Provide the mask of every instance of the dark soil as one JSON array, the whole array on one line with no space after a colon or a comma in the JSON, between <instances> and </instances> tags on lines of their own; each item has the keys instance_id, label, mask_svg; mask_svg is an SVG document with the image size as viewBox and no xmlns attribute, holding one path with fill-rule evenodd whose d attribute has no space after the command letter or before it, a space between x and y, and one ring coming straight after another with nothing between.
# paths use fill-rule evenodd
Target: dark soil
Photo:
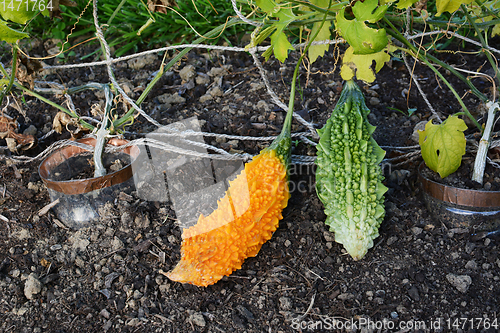
<instances>
[{"instance_id":1,"label":"dark soil","mask_svg":"<svg viewBox=\"0 0 500 333\"><path fill-rule=\"evenodd\" d=\"M255 257L247 259L241 269L211 286L203 288L171 282L159 272L171 270L180 257L181 230L176 223L176 214L169 199L155 201L143 200L136 190L129 195L122 192L102 208L100 221L91 227L75 231L62 228L53 212L37 214L51 200L37 173L38 162L13 165L7 158L0 161L0 214L4 217L0 237L0 332L262 332L325 331L332 327L349 332L492 332L497 331L500 305L500 240L495 234L473 242L469 228L450 228L439 220L433 220L423 203L417 177L417 168L421 160L403 158L383 165L387 184L386 214L374 246L362 261L352 261L325 225L323 207L314 191L314 167L295 164L291 170L292 195L278 229ZM285 113L273 104L249 55L245 54L192 52L162 77L141 107L165 126L196 115L204 132L249 136L265 136L279 134ZM431 116L402 63L394 60L391 68L385 67L371 87L360 83L371 111L369 121L378 127L373 136L386 149L388 158L402 156L405 150L398 148L417 144L411 138L415 125ZM323 126L339 96L343 84L337 71L328 75L335 60L330 54L313 65L311 76L301 75L295 110L318 128ZM36 126L38 138L49 131L57 110L27 95L21 111L9 107L6 112L19 120L21 132L31 125ZM115 75L132 98L138 98L162 57L139 59L143 64L117 63ZM443 118L460 110L457 102L430 71L417 65L414 72L433 105ZM57 81L70 88L89 81L109 82L103 67L42 72L40 80ZM286 102L296 56L292 55L285 66L272 59L265 64L271 83L281 99ZM217 139L206 137L205 142L230 152L257 153L270 142ZM81 115L90 116L90 107L104 99L98 92L86 91L72 97ZM443 53L444 60L462 64L464 60L472 71L484 63L482 57ZM132 139L157 129L139 116L125 137ZM68 133L40 140L37 147L22 154L34 156L56 140L68 137ZM292 154L313 156L316 149L298 139ZM180 74L188 65L194 66L195 78L194 85L182 81ZM417 112L410 117L388 108L417 108ZM467 88L447 75L462 96ZM477 99L468 94L464 101L475 110ZM307 131L301 124L293 122L293 132ZM57 103L65 102L62 96L49 96ZM480 82L480 89L487 90L489 84ZM44 53L40 48L31 53Z\"/></svg>"},{"instance_id":2,"label":"dark soil","mask_svg":"<svg viewBox=\"0 0 500 333\"><path fill-rule=\"evenodd\" d=\"M90 152L71 157L51 170L48 180L59 181L65 181L75 179L86 179L95 177L93 171L94 165L93 156ZM130 164L130 156L123 153L116 153L112 154L103 154L102 161L104 167L107 173L118 171L128 164Z\"/></svg>"}]
</instances>

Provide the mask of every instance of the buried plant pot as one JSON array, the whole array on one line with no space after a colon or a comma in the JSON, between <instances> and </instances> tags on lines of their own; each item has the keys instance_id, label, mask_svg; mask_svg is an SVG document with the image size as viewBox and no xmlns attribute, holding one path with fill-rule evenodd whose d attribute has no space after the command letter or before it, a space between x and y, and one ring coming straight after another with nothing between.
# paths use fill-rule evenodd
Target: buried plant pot
<instances>
[{"instance_id":1,"label":"buried plant pot","mask_svg":"<svg viewBox=\"0 0 500 333\"><path fill-rule=\"evenodd\" d=\"M423 174L423 170L428 169L423 161L419 168L419 179L422 185L424 197L427 207L432 216L436 221L445 223L448 228L471 228L474 232L482 231L486 232L500 230L500 191L492 191L468 189L460 188L439 183L430 179Z\"/></svg>"},{"instance_id":2,"label":"buried plant pot","mask_svg":"<svg viewBox=\"0 0 500 333\"><path fill-rule=\"evenodd\" d=\"M78 229L89 226L93 222L98 220L100 216L100 210L106 203L114 200L120 192L131 192L134 187L132 172L132 164L139 154L138 146L132 146L125 148L119 152L103 155L103 163L108 170L107 175L100 177L93 177L92 153L82 148L75 146L66 146L56 151L46 158L39 166L39 174L48 189L51 200L55 201L59 199L59 203L53 208L61 222L73 229ZM125 144L129 141L113 138L107 143L116 146L120 146ZM77 141L80 143L95 146L96 139L92 138L85 138Z\"/></svg>"}]
</instances>

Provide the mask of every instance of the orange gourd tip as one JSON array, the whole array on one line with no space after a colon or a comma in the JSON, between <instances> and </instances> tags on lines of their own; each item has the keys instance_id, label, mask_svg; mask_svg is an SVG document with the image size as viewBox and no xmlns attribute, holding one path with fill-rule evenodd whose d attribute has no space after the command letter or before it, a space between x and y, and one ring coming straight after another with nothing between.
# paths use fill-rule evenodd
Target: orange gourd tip
<instances>
[{"instance_id":1,"label":"orange gourd tip","mask_svg":"<svg viewBox=\"0 0 500 333\"><path fill-rule=\"evenodd\" d=\"M201 286L207 286L215 283L225 276L240 268L246 258L256 256L263 244L272 237L273 232L277 229L279 221L282 217L282 211L286 206L290 196L288 187L287 166L277 154L275 149L264 149L264 150L250 162L246 164L244 169L233 181L229 182L229 187L224 196L218 203L218 208L206 217L201 214L196 225L183 230L181 252L181 259L172 271L163 274L173 281Z\"/></svg>"}]
</instances>

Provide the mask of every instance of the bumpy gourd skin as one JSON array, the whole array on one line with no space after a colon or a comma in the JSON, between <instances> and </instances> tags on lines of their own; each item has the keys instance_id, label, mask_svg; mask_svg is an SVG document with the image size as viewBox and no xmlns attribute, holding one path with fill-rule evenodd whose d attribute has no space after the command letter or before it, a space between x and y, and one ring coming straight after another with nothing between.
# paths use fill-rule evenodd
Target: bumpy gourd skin
<instances>
[{"instance_id":1,"label":"bumpy gourd skin","mask_svg":"<svg viewBox=\"0 0 500 333\"><path fill-rule=\"evenodd\" d=\"M270 148L264 150L250 162L245 165L244 172L240 173L235 180L231 182L225 196L219 201L217 209L208 216L200 216L196 225L184 230L182 236L181 259L174 269L166 274L168 278L174 281L193 284L199 286L207 286L215 283L225 276L240 268L245 258L257 255L262 245L272 237L273 232L277 229L279 220L283 218L281 212L286 206L290 196L288 187L287 164L289 157L289 137L274 142Z\"/></svg>"},{"instance_id":2,"label":"bumpy gourd skin","mask_svg":"<svg viewBox=\"0 0 500 333\"><path fill-rule=\"evenodd\" d=\"M385 214L383 194L388 190L382 183L383 176L379 165L385 154L371 136L375 128L367 120L367 116L370 110L366 107L362 93L354 81L347 81L344 87L339 100L330 118L322 129L318 131L320 139L317 149L317 155L316 188L318 196L324 205L327 218L325 222L335 234L335 241L341 243L354 260L358 260L364 257L369 248L373 247L373 239L379 236L378 229Z\"/></svg>"}]
</instances>

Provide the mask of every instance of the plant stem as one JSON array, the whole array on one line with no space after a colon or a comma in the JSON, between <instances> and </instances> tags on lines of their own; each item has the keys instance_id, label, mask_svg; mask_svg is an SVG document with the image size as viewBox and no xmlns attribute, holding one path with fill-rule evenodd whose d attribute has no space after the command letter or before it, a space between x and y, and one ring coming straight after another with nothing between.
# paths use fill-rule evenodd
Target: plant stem
<instances>
[{"instance_id":1,"label":"plant stem","mask_svg":"<svg viewBox=\"0 0 500 333\"><path fill-rule=\"evenodd\" d=\"M483 130L481 126L468 110L463 101L451 84L446 79L425 57L424 56L421 60L433 71L435 72L437 76L441 78L442 81L446 84L461 106L465 113L468 117L476 126L482 133L482 129Z\"/></svg>"},{"instance_id":2,"label":"plant stem","mask_svg":"<svg viewBox=\"0 0 500 333\"><path fill-rule=\"evenodd\" d=\"M310 8L314 11L321 13L328 14L335 16L337 11L342 9L349 5L349 1L345 1L338 3L337 2L334 6L328 6L327 9L317 6L313 4L308 1L304 1L290 0L290 3L302 5ZM331 5L331 1L330 4Z\"/></svg>"},{"instance_id":3,"label":"plant stem","mask_svg":"<svg viewBox=\"0 0 500 333\"><path fill-rule=\"evenodd\" d=\"M483 134L479 143L478 150L476 156L473 173L472 180L477 182L481 184L483 183L483 178L486 161L487 153L489 148L491 137L491 132L494 125L494 121L496 110L500 108L499 104L497 103L488 102L487 105L489 109L488 112L488 117Z\"/></svg>"},{"instance_id":4,"label":"plant stem","mask_svg":"<svg viewBox=\"0 0 500 333\"><path fill-rule=\"evenodd\" d=\"M469 24L465 22L456 22L444 21L432 19L426 20L420 17L412 17L412 24L425 24L434 26L438 27L447 28L453 27L454 28L470 28ZM478 27L483 29L483 30L500 23L500 19L495 19L486 22L476 23ZM392 22L400 23L401 21L400 16L387 14L385 17Z\"/></svg>"},{"instance_id":5,"label":"plant stem","mask_svg":"<svg viewBox=\"0 0 500 333\"><path fill-rule=\"evenodd\" d=\"M483 51L488 59L495 73L495 77L496 77L498 83L500 84L500 71L495 60L491 55L490 52L484 52L488 45L481 32L474 21L470 16L465 6L461 5L462 10L466 16L469 22L473 27L483 47Z\"/></svg>"},{"instance_id":6,"label":"plant stem","mask_svg":"<svg viewBox=\"0 0 500 333\"><path fill-rule=\"evenodd\" d=\"M400 49L408 53L413 57L422 61L432 70L436 73L441 80L446 84L461 106L463 110L468 117L482 133L482 127L471 114L461 98L450 83L446 79L429 61L430 59L439 65L447 69L468 84L474 94L484 101L488 98L481 93L480 93L474 85L467 79L450 66L431 56L431 55L420 53L394 26L391 22L384 18L384 21L390 26L392 30L387 30L388 33L407 46L409 50L402 48Z\"/></svg>"},{"instance_id":7,"label":"plant stem","mask_svg":"<svg viewBox=\"0 0 500 333\"><path fill-rule=\"evenodd\" d=\"M108 121L112 107L113 95L108 85L104 85L104 90L106 101L105 110L101 124L96 134L96 143L94 151L93 157L95 168L94 173L94 177L101 177L106 175L106 170L102 162L102 154L106 143L106 139L109 134L108 125Z\"/></svg>"},{"instance_id":8,"label":"plant stem","mask_svg":"<svg viewBox=\"0 0 500 333\"><path fill-rule=\"evenodd\" d=\"M292 80L288 109L286 117L284 123L283 128L283 132L288 131L290 134L295 99L296 85L297 78L301 63L312 43L315 39L321 30L325 22L328 15L328 10L326 10L322 21L320 26L317 30L314 36L310 36L310 38L307 45L296 64ZM330 0L328 8L329 10L331 5L332 0Z\"/></svg>"},{"instance_id":9,"label":"plant stem","mask_svg":"<svg viewBox=\"0 0 500 333\"><path fill-rule=\"evenodd\" d=\"M488 98L483 94L473 85L471 81L464 76L451 66L447 64L433 56L429 54L422 54L395 28L393 24L384 17L384 21L390 26L392 30L386 30L390 35L408 47L415 55L411 53L404 49L401 49L414 57L421 60L425 57L440 66L448 70L458 78L469 86L471 92L484 102L488 102Z\"/></svg>"},{"instance_id":10,"label":"plant stem","mask_svg":"<svg viewBox=\"0 0 500 333\"><path fill-rule=\"evenodd\" d=\"M80 119L79 115L78 115L67 109L57 104L42 96L37 93L26 88L20 84L16 82L14 84L17 88L30 95L66 113L72 117L77 118L81 125L85 128L92 130L96 127Z\"/></svg>"},{"instance_id":11,"label":"plant stem","mask_svg":"<svg viewBox=\"0 0 500 333\"><path fill-rule=\"evenodd\" d=\"M487 102L488 109L488 117L483 134L479 143L478 149L476 156L473 173L472 180L482 184L488 149L489 149L491 137L491 133L494 125L494 120L496 111L499 107L499 103ZM483 36L481 31L478 28L476 24L469 14L465 6L461 5L462 10L466 16L468 21L473 27L483 47L483 52L487 48L487 43ZM500 72L496 62L488 51L485 53L491 65L495 72L495 77L500 84L500 77L499 79ZM493 95L495 99L495 91Z\"/></svg>"},{"instance_id":12,"label":"plant stem","mask_svg":"<svg viewBox=\"0 0 500 333\"><path fill-rule=\"evenodd\" d=\"M495 17L496 19L500 19L499 14L500 10L496 9L495 11L492 11L480 1L479 0L475 0L476 3L480 6L484 13L485 12L486 12L491 16Z\"/></svg>"},{"instance_id":13,"label":"plant stem","mask_svg":"<svg viewBox=\"0 0 500 333\"><path fill-rule=\"evenodd\" d=\"M122 6L124 5L127 0L122 0L118 6L116 8L107 22L108 27L110 25L111 25L112 22L117 13L121 10Z\"/></svg>"},{"instance_id":14,"label":"plant stem","mask_svg":"<svg viewBox=\"0 0 500 333\"><path fill-rule=\"evenodd\" d=\"M16 71L17 69L17 64L18 50L17 45L13 45L13 50L12 67L11 76L10 74L9 82L6 88L2 93L0 96L0 105L2 105L4 97L10 92L14 83ZM7 77L8 77L7 72L3 74Z\"/></svg>"}]
</instances>

